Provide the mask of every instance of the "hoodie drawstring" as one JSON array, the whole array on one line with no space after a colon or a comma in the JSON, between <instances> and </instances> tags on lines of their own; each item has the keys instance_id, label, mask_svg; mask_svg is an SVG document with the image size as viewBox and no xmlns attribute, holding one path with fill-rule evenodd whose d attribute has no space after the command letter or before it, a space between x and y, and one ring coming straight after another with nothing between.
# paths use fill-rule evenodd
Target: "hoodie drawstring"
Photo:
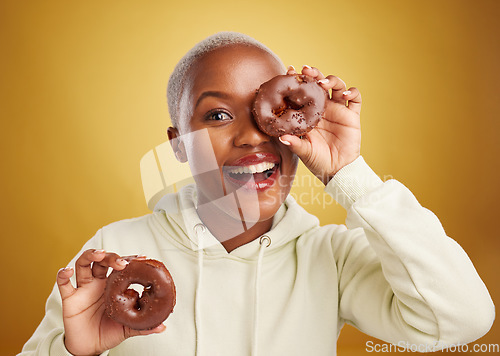
<instances>
[{"instance_id":1,"label":"hoodie drawstring","mask_svg":"<svg viewBox=\"0 0 500 356\"><path fill-rule=\"evenodd\" d=\"M201 297L203 273L203 265L204 255L203 251L204 247L203 242L203 235L207 229L203 224L199 223L194 226L194 230L198 243L198 276L197 285L195 293L195 318L196 340L196 348L195 355L199 356L201 353L202 338L201 323ZM258 338L259 314L259 305L260 283L262 264L265 249L271 245L271 239L266 235L261 235L259 242L260 245L256 268L254 288L254 316L252 342L252 356L257 356Z\"/></svg>"},{"instance_id":2,"label":"hoodie drawstring","mask_svg":"<svg viewBox=\"0 0 500 356\"><path fill-rule=\"evenodd\" d=\"M252 346L252 356L257 356L258 340L259 313L259 307L260 285L260 279L263 259L265 248L269 247L271 243L271 239L266 235L262 235L259 241L260 245L258 257L257 262L255 279L254 292L254 321L253 325Z\"/></svg>"},{"instance_id":3,"label":"hoodie drawstring","mask_svg":"<svg viewBox=\"0 0 500 356\"><path fill-rule=\"evenodd\" d=\"M201 288L203 273L203 258L204 256L203 251L204 247L203 242L203 235L207 229L203 224L199 223L194 226L194 231L197 238L198 248L198 276L197 285L195 293L195 318L196 340L196 349L195 354L199 356L201 353L201 338L202 334L201 329L201 305L200 307L201 299Z\"/></svg>"}]
</instances>

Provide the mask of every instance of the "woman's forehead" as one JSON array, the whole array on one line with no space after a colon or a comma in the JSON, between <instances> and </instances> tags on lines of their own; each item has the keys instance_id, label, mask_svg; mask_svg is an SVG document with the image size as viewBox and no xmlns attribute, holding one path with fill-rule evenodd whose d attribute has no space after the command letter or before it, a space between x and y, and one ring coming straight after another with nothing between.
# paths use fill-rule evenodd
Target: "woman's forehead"
<instances>
[{"instance_id":1,"label":"woman's forehead","mask_svg":"<svg viewBox=\"0 0 500 356\"><path fill-rule=\"evenodd\" d=\"M222 47L205 54L196 60L191 68L188 78L192 83L194 87L223 81L239 81L264 78L268 80L277 75L284 74L284 69L281 64L272 55L260 48L253 46L239 44Z\"/></svg>"}]
</instances>

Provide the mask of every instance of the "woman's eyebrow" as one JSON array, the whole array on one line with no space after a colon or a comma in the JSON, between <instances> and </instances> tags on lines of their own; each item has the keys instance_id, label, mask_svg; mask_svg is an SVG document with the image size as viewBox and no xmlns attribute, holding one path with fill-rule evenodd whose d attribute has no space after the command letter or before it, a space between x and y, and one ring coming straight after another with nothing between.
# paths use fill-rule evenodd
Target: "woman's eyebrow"
<instances>
[{"instance_id":1,"label":"woman's eyebrow","mask_svg":"<svg viewBox=\"0 0 500 356\"><path fill-rule=\"evenodd\" d=\"M196 108L201 101L203 99L210 96L224 99L228 99L229 97L229 95L223 92L217 91L206 91L202 93L197 100L195 107Z\"/></svg>"}]
</instances>

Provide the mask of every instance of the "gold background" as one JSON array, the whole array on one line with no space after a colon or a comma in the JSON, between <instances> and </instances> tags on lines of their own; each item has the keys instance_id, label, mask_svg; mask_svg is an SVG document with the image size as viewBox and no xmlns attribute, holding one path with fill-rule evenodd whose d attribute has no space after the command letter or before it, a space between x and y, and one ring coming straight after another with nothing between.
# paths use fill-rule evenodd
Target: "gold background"
<instances>
[{"instance_id":1,"label":"gold background","mask_svg":"<svg viewBox=\"0 0 500 356\"><path fill-rule=\"evenodd\" d=\"M19 351L43 317L45 300L55 281L55 274L103 224L148 213L140 180L139 161L146 152L165 141L168 116L165 94L168 77L176 62L194 43L219 30L244 31L272 48L286 64L318 66L325 74L334 74L361 90L364 101L362 113L363 133L362 155L382 178L395 177L410 188L422 204L438 214L447 232L465 248L496 301L500 304L498 209L500 173L498 161L500 117L500 44L499 35L500 1L401 1L395 0L369 1L231 1L25 1L0 1L0 107L1 197L2 273L0 353L9 356ZM345 215L340 207L330 203L326 212L318 201L305 199L322 190L301 180L293 192L302 195L305 208L318 215L323 223L342 223ZM339 339L339 355L364 354L367 337L347 326ZM496 325L479 343L499 343L500 328Z\"/></svg>"}]
</instances>

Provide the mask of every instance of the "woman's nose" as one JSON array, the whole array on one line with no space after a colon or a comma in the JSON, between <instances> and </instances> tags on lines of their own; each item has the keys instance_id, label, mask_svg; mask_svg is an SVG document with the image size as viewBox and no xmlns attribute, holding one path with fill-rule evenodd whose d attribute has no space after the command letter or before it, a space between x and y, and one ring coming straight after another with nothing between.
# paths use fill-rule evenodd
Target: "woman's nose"
<instances>
[{"instance_id":1,"label":"woman's nose","mask_svg":"<svg viewBox=\"0 0 500 356\"><path fill-rule=\"evenodd\" d=\"M234 145L238 147L248 146L255 147L263 143L268 142L271 140L270 136L261 131L258 127L256 122L253 117L252 113L248 113L237 118L238 122L237 129L235 133L234 141Z\"/></svg>"}]
</instances>

